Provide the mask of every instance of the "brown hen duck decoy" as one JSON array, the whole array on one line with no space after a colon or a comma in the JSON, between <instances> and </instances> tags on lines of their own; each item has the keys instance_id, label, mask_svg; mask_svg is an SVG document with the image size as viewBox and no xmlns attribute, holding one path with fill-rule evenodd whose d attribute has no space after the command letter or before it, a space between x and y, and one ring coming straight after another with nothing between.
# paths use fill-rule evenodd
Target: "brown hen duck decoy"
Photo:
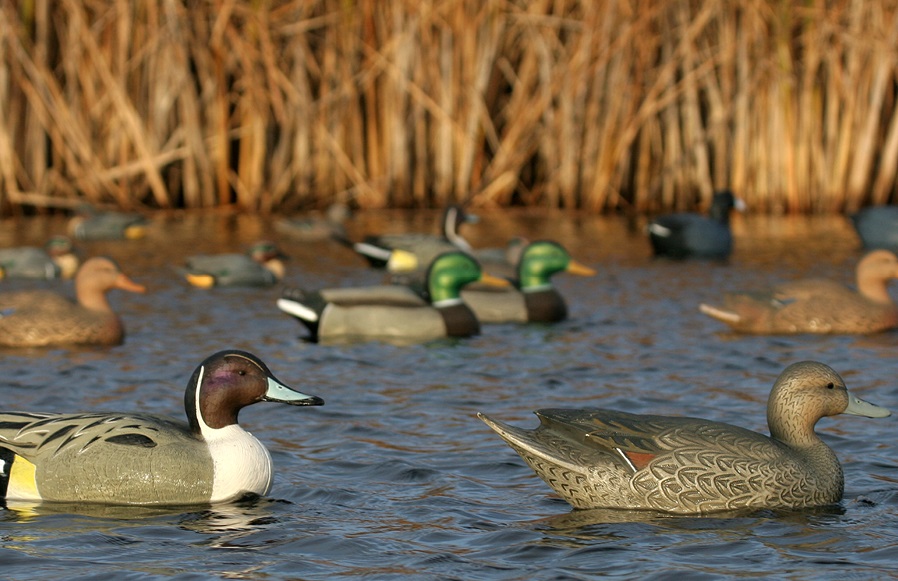
<instances>
[{"instance_id":1,"label":"brown hen duck decoy","mask_svg":"<svg viewBox=\"0 0 898 581\"><path fill-rule=\"evenodd\" d=\"M898 257L890 251L876 250L866 255L857 265L857 291L832 281L813 279L801 280L781 285L767 291L751 293L731 293L726 295L722 308L702 303L699 308L702 312L729 325L736 331L745 333L770 334L816 333L821 334L863 334L879 332L898 326L898 308L889 294L887 287L888 281L898 277Z\"/></svg>"},{"instance_id":2,"label":"brown hen duck decoy","mask_svg":"<svg viewBox=\"0 0 898 581\"><path fill-rule=\"evenodd\" d=\"M887 417L890 411L850 395L840 375L822 363L807 361L789 365L778 378L768 398L767 415L770 437L730 424L695 418L642 415L595 409L548 409L536 411L541 423L535 430L521 429L477 414L511 446L542 479L575 508L640 509L682 514L694 514L750 508L799 508L835 504L841 500L844 487L843 471L836 455L813 430L818 419L843 413L871 417Z\"/></svg>"},{"instance_id":3,"label":"brown hen duck decoy","mask_svg":"<svg viewBox=\"0 0 898 581\"><path fill-rule=\"evenodd\" d=\"M15 347L33 347L55 345L115 345L123 342L124 330L122 322L109 305L106 294L109 290L118 289L140 293L145 292L145 287L136 283L122 273L114 262L108 258L96 257L88 260L82 265L75 277L76 302L51 291L41 290L0 293L0 346Z\"/></svg>"}]
</instances>

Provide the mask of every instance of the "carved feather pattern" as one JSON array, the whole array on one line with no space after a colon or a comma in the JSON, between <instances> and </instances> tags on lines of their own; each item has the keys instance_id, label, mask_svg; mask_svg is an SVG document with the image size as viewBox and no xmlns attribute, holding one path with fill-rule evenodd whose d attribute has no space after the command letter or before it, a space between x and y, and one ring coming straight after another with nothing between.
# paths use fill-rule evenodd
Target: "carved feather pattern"
<instances>
[{"instance_id":1,"label":"carved feather pattern","mask_svg":"<svg viewBox=\"0 0 898 581\"><path fill-rule=\"evenodd\" d=\"M639 508L687 514L751 507L798 507L833 503L840 499L843 491L842 474L837 461L834 468L821 474L809 468L813 460L761 434L730 425L691 418L638 415L602 410L539 410L540 426L534 430L525 430L490 420L490 424L514 448L539 476L575 508ZM651 453L656 456L642 469L636 470L624 461L616 448L623 452Z\"/></svg>"},{"instance_id":2,"label":"carved feather pattern","mask_svg":"<svg viewBox=\"0 0 898 581\"><path fill-rule=\"evenodd\" d=\"M53 456L70 452L78 454L85 451L94 444L114 438L111 442L121 444L129 441L121 436L139 435L144 437L140 444L146 448L149 435L158 431L157 423L160 419L133 415L111 415L103 413L88 413L72 415L10 412L0 414L0 445L13 451L26 458L30 458L47 454Z\"/></svg>"}]
</instances>

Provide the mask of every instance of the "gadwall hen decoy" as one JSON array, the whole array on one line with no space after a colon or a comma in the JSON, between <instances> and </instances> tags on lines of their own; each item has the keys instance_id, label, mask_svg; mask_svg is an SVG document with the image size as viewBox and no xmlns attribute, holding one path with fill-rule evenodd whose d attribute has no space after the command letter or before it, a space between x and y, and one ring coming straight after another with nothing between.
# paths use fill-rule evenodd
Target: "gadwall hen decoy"
<instances>
[{"instance_id":1,"label":"gadwall hen decoy","mask_svg":"<svg viewBox=\"0 0 898 581\"><path fill-rule=\"evenodd\" d=\"M146 235L147 225L147 219L139 214L114 211L102 211L88 205L80 206L77 213L69 222L69 234L77 240L115 240L124 239L133 240L142 238Z\"/></svg>"},{"instance_id":2,"label":"gadwall hen decoy","mask_svg":"<svg viewBox=\"0 0 898 581\"><path fill-rule=\"evenodd\" d=\"M693 213L678 213L659 216L650 222L647 228L654 255L678 259L690 258L711 259L726 259L732 252L732 236L729 223L729 214L734 208L741 211L745 204L727 189L714 195L708 217Z\"/></svg>"},{"instance_id":3,"label":"gadwall hen decoy","mask_svg":"<svg viewBox=\"0 0 898 581\"><path fill-rule=\"evenodd\" d=\"M541 423L535 430L517 428L477 414L492 428L559 494L575 508L643 509L682 514L694 514L748 508L799 508L834 504L841 500L844 486L842 469L836 455L813 431L818 419L843 413L871 417L887 417L891 412L850 395L838 373L822 363L807 361L789 365L778 378L768 398L767 415L770 437L740 427L704 419L643 415L601 410L549 409L536 411Z\"/></svg>"},{"instance_id":4,"label":"gadwall hen decoy","mask_svg":"<svg viewBox=\"0 0 898 581\"><path fill-rule=\"evenodd\" d=\"M0 249L0 275L5 278L20 278L43 279L72 278L77 270L80 260L74 252L71 240L65 236L54 236L48 240L42 248L32 247L20 247Z\"/></svg>"},{"instance_id":5,"label":"gadwall hen decoy","mask_svg":"<svg viewBox=\"0 0 898 581\"><path fill-rule=\"evenodd\" d=\"M471 244L460 233L461 225L477 222L477 217L468 213L459 205L450 205L443 212L441 223L441 235L418 233L372 235L366 236L363 242L355 243L337 238L367 260L372 267L385 268L391 257L391 251L398 249L414 254L419 265L429 265L435 257L443 253L458 250L470 253L472 249Z\"/></svg>"},{"instance_id":6,"label":"gadwall hen decoy","mask_svg":"<svg viewBox=\"0 0 898 581\"><path fill-rule=\"evenodd\" d=\"M87 260L79 269L74 282L77 302L50 291L42 290L0 293L0 345L10 347L30 347L56 345L115 345L123 342L124 328L120 319L112 310L105 295L109 290L116 289L140 293L145 292L145 287L136 283L122 273L112 260L100 256Z\"/></svg>"},{"instance_id":7,"label":"gadwall hen decoy","mask_svg":"<svg viewBox=\"0 0 898 581\"><path fill-rule=\"evenodd\" d=\"M202 288L244 286L272 286L283 278L285 271L283 260L285 256L274 242L261 241L254 244L246 254L199 255L188 258L185 277L190 284Z\"/></svg>"},{"instance_id":8,"label":"gadwall hen decoy","mask_svg":"<svg viewBox=\"0 0 898 581\"><path fill-rule=\"evenodd\" d=\"M561 271L582 276L594 276L596 271L572 259L568 252L558 243L550 241L535 241L525 247L518 263L518 275L513 287L490 289L468 287L461 292L462 299L472 310L481 323L532 322L557 322L567 318L567 309L564 299L551 282L551 277Z\"/></svg>"},{"instance_id":9,"label":"gadwall hen decoy","mask_svg":"<svg viewBox=\"0 0 898 581\"><path fill-rule=\"evenodd\" d=\"M231 350L218 352L201 363L189 380L184 397L188 424L166 417L137 413L88 413L66 414L15 412L0 413L0 459L3 467L2 482L6 500L77 502L144 505L187 505L226 502L250 493L264 496L270 488L273 472L270 454L261 442L238 425L238 414L243 407L262 401L301 405L323 405L323 399L297 392L278 380L259 358L245 351Z\"/></svg>"},{"instance_id":10,"label":"gadwall hen decoy","mask_svg":"<svg viewBox=\"0 0 898 581\"><path fill-rule=\"evenodd\" d=\"M898 252L898 206L876 206L863 209L849 217L857 232L865 249L885 249L894 252Z\"/></svg>"},{"instance_id":11,"label":"gadwall hen decoy","mask_svg":"<svg viewBox=\"0 0 898 581\"><path fill-rule=\"evenodd\" d=\"M289 218L283 218L276 221L274 225L277 231L299 241L310 242L332 239L346 239L345 223L352 213L346 204L335 203L328 207L323 217L315 216L309 216Z\"/></svg>"},{"instance_id":12,"label":"gadwall hen decoy","mask_svg":"<svg viewBox=\"0 0 898 581\"><path fill-rule=\"evenodd\" d=\"M736 331L745 333L774 334L814 333L823 334L861 334L878 332L898 326L898 310L887 289L888 281L898 277L898 258L889 250L876 250L866 255L857 265L857 291L832 281L811 279L784 284L767 291L751 293L730 293L725 296L723 308L701 303L700 311L729 325Z\"/></svg>"},{"instance_id":13,"label":"gadwall hen decoy","mask_svg":"<svg viewBox=\"0 0 898 581\"><path fill-rule=\"evenodd\" d=\"M464 286L478 281L501 286L508 285L507 281L483 273L475 259L461 252L450 252L437 257L430 266L427 277L426 298L403 286L391 285L367 287L324 289L316 292L307 292L297 289L287 289L276 304L282 311L299 319L311 331L311 340L339 337L354 338L381 338L426 340L443 337L466 337L479 333L480 325L473 312L462 300L459 293Z\"/></svg>"}]
</instances>

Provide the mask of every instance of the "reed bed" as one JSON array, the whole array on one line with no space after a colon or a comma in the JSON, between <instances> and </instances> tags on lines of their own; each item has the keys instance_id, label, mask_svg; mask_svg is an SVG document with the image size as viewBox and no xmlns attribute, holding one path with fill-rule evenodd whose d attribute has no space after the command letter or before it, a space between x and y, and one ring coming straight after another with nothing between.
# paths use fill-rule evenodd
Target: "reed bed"
<instances>
[{"instance_id":1,"label":"reed bed","mask_svg":"<svg viewBox=\"0 0 898 581\"><path fill-rule=\"evenodd\" d=\"M440 206L456 200L481 208L520 205L608 211L650 212L704 204L716 188L731 187L759 212L834 212L895 201L898 166L898 10L895 0L735 0L721 3L696 0L252 0L0 0L0 212L68 208L83 202L129 208L209 208L229 205L256 212L287 212L344 200L362 208Z\"/></svg>"}]
</instances>

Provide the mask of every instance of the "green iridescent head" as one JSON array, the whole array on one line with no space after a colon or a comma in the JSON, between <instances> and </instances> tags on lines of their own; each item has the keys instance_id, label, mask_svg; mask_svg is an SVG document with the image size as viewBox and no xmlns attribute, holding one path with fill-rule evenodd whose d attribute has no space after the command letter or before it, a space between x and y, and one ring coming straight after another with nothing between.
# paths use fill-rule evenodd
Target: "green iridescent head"
<instances>
[{"instance_id":1,"label":"green iridescent head","mask_svg":"<svg viewBox=\"0 0 898 581\"><path fill-rule=\"evenodd\" d=\"M518 266L519 285L521 289L532 289L551 286L551 276L557 273L564 272L585 276L594 276L595 271L573 260L570 255L560 244L550 241L537 241L527 245L522 254Z\"/></svg>"},{"instance_id":2,"label":"green iridescent head","mask_svg":"<svg viewBox=\"0 0 898 581\"><path fill-rule=\"evenodd\" d=\"M466 285L481 280L482 272L478 263L470 256L461 252L448 252L440 255L432 261L427 273L427 290L433 303L453 299L460 299L460 291Z\"/></svg>"}]
</instances>

